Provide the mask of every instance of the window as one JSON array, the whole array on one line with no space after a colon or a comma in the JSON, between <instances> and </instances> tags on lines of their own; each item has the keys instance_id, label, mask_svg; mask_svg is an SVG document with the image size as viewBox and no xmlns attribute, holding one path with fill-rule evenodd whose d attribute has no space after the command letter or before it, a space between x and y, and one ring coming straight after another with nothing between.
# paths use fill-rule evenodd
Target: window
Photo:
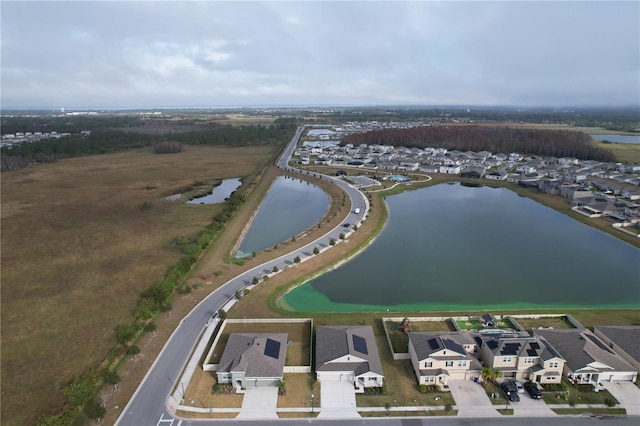
<instances>
[{"instance_id":1,"label":"window","mask_svg":"<svg viewBox=\"0 0 640 426\"><path fill-rule=\"evenodd\" d=\"M503 363L508 363L512 362L512 357L511 356L507 356L503 357Z\"/></svg>"},{"instance_id":2,"label":"window","mask_svg":"<svg viewBox=\"0 0 640 426\"><path fill-rule=\"evenodd\" d=\"M527 364L531 364L535 363L535 358L531 357L527 357L524 359L524 363Z\"/></svg>"},{"instance_id":3,"label":"window","mask_svg":"<svg viewBox=\"0 0 640 426\"><path fill-rule=\"evenodd\" d=\"M435 377L431 376L427 376L429 377L425 377L425 383L434 383L435 381Z\"/></svg>"},{"instance_id":4,"label":"window","mask_svg":"<svg viewBox=\"0 0 640 426\"><path fill-rule=\"evenodd\" d=\"M445 366L448 367L452 367L453 365L453 361L446 361Z\"/></svg>"},{"instance_id":5,"label":"window","mask_svg":"<svg viewBox=\"0 0 640 426\"><path fill-rule=\"evenodd\" d=\"M429 368L432 367L432 362L425 362L425 368Z\"/></svg>"},{"instance_id":6,"label":"window","mask_svg":"<svg viewBox=\"0 0 640 426\"><path fill-rule=\"evenodd\" d=\"M458 367L465 367L466 365L466 361L458 361Z\"/></svg>"},{"instance_id":7,"label":"window","mask_svg":"<svg viewBox=\"0 0 640 426\"><path fill-rule=\"evenodd\" d=\"M370 377L369 376L368 381L375 381L378 379L375 377Z\"/></svg>"},{"instance_id":8,"label":"window","mask_svg":"<svg viewBox=\"0 0 640 426\"><path fill-rule=\"evenodd\" d=\"M550 362L549 364L549 368L558 368L558 362Z\"/></svg>"}]
</instances>

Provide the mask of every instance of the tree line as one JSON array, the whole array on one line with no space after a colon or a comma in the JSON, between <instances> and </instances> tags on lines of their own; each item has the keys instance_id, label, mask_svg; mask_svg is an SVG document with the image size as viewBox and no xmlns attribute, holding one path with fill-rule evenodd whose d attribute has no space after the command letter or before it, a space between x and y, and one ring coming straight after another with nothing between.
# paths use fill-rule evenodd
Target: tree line
<instances>
[{"instance_id":1,"label":"tree line","mask_svg":"<svg viewBox=\"0 0 640 426\"><path fill-rule=\"evenodd\" d=\"M106 129L93 130L90 134L75 134L59 138L44 139L28 143L17 144L10 147L1 147L0 152L1 159L0 166L2 171L14 170L32 165L38 162L49 162L58 159L89 155L111 153L136 148L151 146L159 142L164 142L166 147L174 147L181 144L242 146L253 145L273 145L281 143L289 137L293 127L289 124L278 123L270 126L257 125L238 127L208 127L203 130L191 131L162 136L122 130Z\"/></svg>"},{"instance_id":2,"label":"tree line","mask_svg":"<svg viewBox=\"0 0 640 426\"><path fill-rule=\"evenodd\" d=\"M506 153L517 152L521 154L549 157L573 157L584 160L593 160L607 162L612 162L616 160L614 154L607 150L595 147L590 136L578 131L526 129L516 128L470 125L462 126L428 126L403 129L385 129L349 135L342 139L342 145L350 143L356 145L367 144L391 145L396 147L419 148L423 149L429 147L463 151L488 151L494 153Z\"/></svg>"}]
</instances>

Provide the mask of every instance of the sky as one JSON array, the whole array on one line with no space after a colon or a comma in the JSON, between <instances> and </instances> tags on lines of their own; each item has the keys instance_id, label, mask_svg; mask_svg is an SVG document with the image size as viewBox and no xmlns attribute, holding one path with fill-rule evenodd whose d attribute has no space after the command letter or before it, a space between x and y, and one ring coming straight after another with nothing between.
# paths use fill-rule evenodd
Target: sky
<instances>
[{"instance_id":1,"label":"sky","mask_svg":"<svg viewBox=\"0 0 640 426\"><path fill-rule=\"evenodd\" d=\"M88 109L187 108L289 106L445 105L571 107L640 107L640 1L531 1L410 1L232 1L1 1L1 85L0 106L4 109L45 108Z\"/></svg>"}]
</instances>

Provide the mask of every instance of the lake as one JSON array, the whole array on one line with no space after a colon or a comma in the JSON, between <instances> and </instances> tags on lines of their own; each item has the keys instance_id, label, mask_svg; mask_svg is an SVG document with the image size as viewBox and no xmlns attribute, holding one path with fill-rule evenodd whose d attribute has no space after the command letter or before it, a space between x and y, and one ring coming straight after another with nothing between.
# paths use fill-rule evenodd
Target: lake
<instances>
[{"instance_id":1,"label":"lake","mask_svg":"<svg viewBox=\"0 0 640 426\"><path fill-rule=\"evenodd\" d=\"M598 140L606 140L611 142L624 143L632 143L636 144L640 143L640 135L625 135L605 134L600 135L591 135L592 138Z\"/></svg>"},{"instance_id":2,"label":"lake","mask_svg":"<svg viewBox=\"0 0 640 426\"><path fill-rule=\"evenodd\" d=\"M303 180L280 176L274 182L258 211L235 256L239 258L272 247L276 244L288 240L315 225L325 215L329 208L329 196L318 187Z\"/></svg>"},{"instance_id":3,"label":"lake","mask_svg":"<svg viewBox=\"0 0 640 426\"><path fill-rule=\"evenodd\" d=\"M240 178L231 178L229 179L224 179L218 186L214 187L211 193L206 195L206 196L195 198L191 200L187 201L187 204L215 204L224 202L237 188L241 186L242 183Z\"/></svg>"},{"instance_id":4,"label":"lake","mask_svg":"<svg viewBox=\"0 0 640 426\"><path fill-rule=\"evenodd\" d=\"M504 188L468 187L456 183L438 185L385 198L390 212L387 225L372 245L347 263L296 288L282 298L281 307L299 312L412 311L468 310L510 308L591 307L640 307L640 250L609 235L594 229Z\"/></svg>"}]
</instances>

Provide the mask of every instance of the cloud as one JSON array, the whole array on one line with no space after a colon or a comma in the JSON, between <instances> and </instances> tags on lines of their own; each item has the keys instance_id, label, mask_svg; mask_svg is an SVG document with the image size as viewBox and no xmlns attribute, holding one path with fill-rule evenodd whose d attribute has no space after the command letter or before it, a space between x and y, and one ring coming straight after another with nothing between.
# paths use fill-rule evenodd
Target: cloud
<instances>
[{"instance_id":1,"label":"cloud","mask_svg":"<svg viewBox=\"0 0 640 426\"><path fill-rule=\"evenodd\" d=\"M637 20L640 8L639 2L232 2L207 1L191 2L7 2L3 2L1 19L2 79L2 107L127 107L366 104L447 104L579 106L583 105L638 106L640 97L640 31Z\"/></svg>"}]
</instances>

